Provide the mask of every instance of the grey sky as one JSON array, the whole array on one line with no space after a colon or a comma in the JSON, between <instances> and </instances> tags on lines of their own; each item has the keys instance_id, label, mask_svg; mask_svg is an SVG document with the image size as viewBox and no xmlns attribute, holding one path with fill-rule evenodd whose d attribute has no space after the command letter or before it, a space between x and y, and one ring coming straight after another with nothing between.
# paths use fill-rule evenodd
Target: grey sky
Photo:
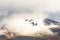
<instances>
[{"instance_id":1,"label":"grey sky","mask_svg":"<svg viewBox=\"0 0 60 40\"><path fill-rule=\"evenodd\" d=\"M59 19L60 20L59 18L60 13L59 14L55 13L56 11L60 11L60 0L0 0L0 13L1 13L1 10L4 10L4 12L8 9L8 10L12 10L13 11L16 12L16 11L20 11L21 12L21 11L23 12L25 12L26 10L30 10L29 12L31 11L32 12L32 11L35 11L35 10L39 12L37 14L40 14L41 12L45 12L46 11L46 12L54 12L51 14L51 13L48 13L49 14L49 18L53 19L53 20L58 20ZM6 16L8 13L2 14ZM21 8L24 9L24 11L20 10ZM8 12L11 13L11 11ZM57 17L54 17L57 16ZM16 9L16 10L15 9ZM52 16L51 16L52 15Z\"/></svg>"}]
</instances>

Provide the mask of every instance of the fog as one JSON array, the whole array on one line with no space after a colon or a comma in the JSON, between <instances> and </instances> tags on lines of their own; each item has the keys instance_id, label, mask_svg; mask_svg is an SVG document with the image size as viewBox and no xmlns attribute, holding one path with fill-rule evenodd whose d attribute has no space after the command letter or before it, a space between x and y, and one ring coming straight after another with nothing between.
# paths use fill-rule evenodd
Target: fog
<instances>
[{"instance_id":1,"label":"fog","mask_svg":"<svg viewBox=\"0 0 60 40\"><path fill-rule=\"evenodd\" d=\"M47 32L47 34L54 35L54 33L48 28L53 28L53 26L56 27L56 25L53 25L53 24L49 26L45 26L43 22L44 19L47 18L54 20L59 22L60 18L59 20L60 15L59 17L60 13L57 12L60 11L60 5L58 4L60 4L59 0L0 0L0 27L1 25L0 30L2 26L5 25L3 29L5 30L6 27L8 30L8 31L16 33L21 35L26 35L24 36L28 35L26 36L32 36L32 32L33 34L36 32L40 33L39 32L41 31L43 33ZM36 21L38 24L38 26L36 26L32 27L29 23L30 22L25 22L26 19L31 20L29 19L33 19L35 23ZM0 31L1 34L5 32L3 30L2 33ZM24 25L24 26L23 27L23 25ZM35 28L34 29L34 27L35 27ZM32 31L32 30L33 30L34 31ZM22 32L21 33L21 31L22 31ZM25 33L26 34L24 34L24 33Z\"/></svg>"}]
</instances>

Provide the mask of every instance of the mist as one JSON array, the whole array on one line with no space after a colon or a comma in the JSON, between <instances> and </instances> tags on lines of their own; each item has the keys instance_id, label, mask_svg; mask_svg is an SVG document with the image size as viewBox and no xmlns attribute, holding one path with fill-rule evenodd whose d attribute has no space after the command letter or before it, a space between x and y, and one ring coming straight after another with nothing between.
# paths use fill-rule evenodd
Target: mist
<instances>
[{"instance_id":1,"label":"mist","mask_svg":"<svg viewBox=\"0 0 60 40\"><path fill-rule=\"evenodd\" d=\"M57 14L56 11L60 11L60 7L59 4L60 2L58 2L59 0L0 0L0 26L2 26L0 27L1 30L5 30L8 29L9 32L17 33L17 35L22 35L22 36L37 36L33 34L39 34L40 35L39 33L41 32L42 34L46 34L47 33L48 35L54 35L54 33L49 28L57 27L57 25L53 25L54 24L47 26L45 26L43 21L45 18L53 19L53 20L60 20L59 18L59 15L60 13ZM35 22L39 24L37 26L32 26L31 24L30 25L28 21L27 22L25 21L27 18L29 21L31 19L35 20L33 22ZM0 32L0 34L5 35L5 32L3 31ZM1 29L1 27L3 27L3 29ZM4 28L3 25L5 25ZM54 16L53 15L54 15ZM56 16L56 17L55 17ZM7 32L7 31L6 31ZM25 34L24 34L25 33ZM38 36L38 35L37 35Z\"/></svg>"}]
</instances>

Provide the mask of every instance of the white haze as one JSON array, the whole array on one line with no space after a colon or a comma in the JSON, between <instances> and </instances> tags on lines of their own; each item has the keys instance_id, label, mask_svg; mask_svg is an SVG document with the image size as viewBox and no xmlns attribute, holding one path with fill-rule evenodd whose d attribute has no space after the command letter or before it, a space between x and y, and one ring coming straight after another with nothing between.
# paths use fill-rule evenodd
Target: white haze
<instances>
[{"instance_id":1,"label":"white haze","mask_svg":"<svg viewBox=\"0 0 60 40\"><path fill-rule=\"evenodd\" d=\"M9 32L13 32L18 34L17 35L29 36L33 36L34 33L42 33L42 34L46 33L50 35L54 35L54 33L48 28L52 28L57 26L55 25L53 25L53 24L49 26L45 26L43 22L43 21L45 18L49 18L48 15L49 17L51 13L47 13L45 12L54 12L60 10L59 2L60 4L59 0L0 0L0 13L1 11L0 15L4 16L2 20L3 21L0 21L1 28L5 23L5 27L3 28L7 28L2 30L4 30L8 29ZM27 19L34 19L34 22L37 22L39 24L36 26L31 26L31 24L29 24L29 22L24 21ZM5 33L5 31L1 31L0 33L3 34ZM12 15L11 13L8 17L8 15L12 10ZM52 13L52 14L56 14L54 13ZM9 13L8 11L9 9ZM56 5L55 6L55 4L56 4ZM22 11L22 9L23 9L23 10ZM27 10L27 11L26 12L26 10ZM28 10L29 10L29 11L28 12ZM58 18L58 17L57 16L57 18ZM56 18L56 20L57 20L57 19Z\"/></svg>"}]
</instances>

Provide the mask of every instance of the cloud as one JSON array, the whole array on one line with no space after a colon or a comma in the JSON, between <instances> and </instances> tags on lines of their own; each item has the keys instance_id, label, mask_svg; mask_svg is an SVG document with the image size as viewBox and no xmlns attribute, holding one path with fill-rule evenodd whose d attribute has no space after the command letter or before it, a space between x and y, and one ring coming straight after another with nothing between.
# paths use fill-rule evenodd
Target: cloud
<instances>
[{"instance_id":1,"label":"cloud","mask_svg":"<svg viewBox=\"0 0 60 40\"><path fill-rule=\"evenodd\" d=\"M43 31L43 32L46 32L46 31L49 32L49 35L50 33L52 34L51 31L48 29L50 26L49 27L47 27L45 25L43 25L43 19L45 19L47 17L47 18L52 18L52 19L54 18L53 15L57 15L57 13L55 13L53 14L53 13L44 13L44 12L55 12L56 10L60 10L60 8L59 5L57 5L59 2L57 2L57 0L0 0L0 12L1 13L0 15L2 19L2 21L0 21L2 26L5 23L7 27L10 27L11 26L11 28L13 27L13 29L12 30L9 28L10 29L10 31L15 31L13 26L15 26L15 28L17 28L16 32L18 31L19 32L19 30L21 31L20 29L22 28L20 27L21 25L19 25L25 23L25 21L23 19L27 18L30 19L33 18L35 20L35 22L38 22L39 24L38 24L38 27L36 29L32 27L29 26L30 25L29 22L28 25L27 24L24 24L24 25L27 25L24 32L24 26L23 26L22 31L23 31L23 34L25 32L27 36L27 33L28 33L28 36L30 34L29 32L33 32L33 31L31 31L31 29L34 29L34 33L37 30L40 31L40 29L42 29L41 33ZM51 25L51 28L53 26L55 27L54 25ZM6 20L8 20L7 23ZM20 19L19 17L21 17ZM13 19L14 17L15 19ZM58 15L60 15L58 14ZM23 18L21 19L21 18ZM11 20L13 20L11 21ZM17 20L19 20L17 21ZM12 21L14 21L12 22ZM12 25L12 24L14 24ZM15 25L15 24L17 24ZM30 28L32 28L30 29ZM59 0L58 0L59 1ZM57 3L56 3L57 2ZM56 4L56 5L55 5ZM16 17L16 18L15 18ZM17 19L18 18L18 19ZM16 19L16 20L15 20ZM7 25L8 25L8 26ZM29 26L29 27L28 27ZM41 27L42 26L42 27ZM19 27L20 27L20 28ZM38 30L39 29L39 30Z\"/></svg>"}]
</instances>

